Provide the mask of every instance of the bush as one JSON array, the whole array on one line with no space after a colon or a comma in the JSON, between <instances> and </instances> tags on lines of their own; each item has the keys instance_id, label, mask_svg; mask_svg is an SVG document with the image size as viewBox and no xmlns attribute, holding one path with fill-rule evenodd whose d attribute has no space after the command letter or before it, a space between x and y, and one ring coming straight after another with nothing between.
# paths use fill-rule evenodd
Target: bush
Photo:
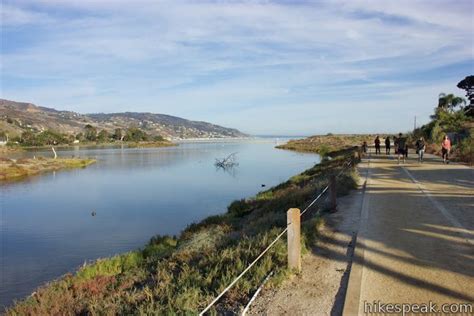
<instances>
[{"instance_id":1,"label":"bush","mask_svg":"<svg viewBox=\"0 0 474 316\"><path fill-rule=\"evenodd\" d=\"M151 239L147 246L143 249L142 254L145 259L152 257L155 258L162 258L170 254L177 244L177 240L175 237L165 236L156 236L151 238Z\"/></svg>"},{"instance_id":2,"label":"bush","mask_svg":"<svg viewBox=\"0 0 474 316\"><path fill-rule=\"evenodd\" d=\"M330 152L331 152L331 148L327 145L320 145L318 149L318 154L323 158L327 158Z\"/></svg>"},{"instance_id":3,"label":"bush","mask_svg":"<svg viewBox=\"0 0 474 316\"><path fill-rule=\"evenodd\" d=\"M69 140L69 136L50 130L46 130L46 131L35 133L31 131L27 131L23 132L20 139L19 138L19 143L24 146L41 146L52 145L67 144Z\"/></svg>"},{"instance_id":4,"label":"bush","mask_svg":"<svg viewBox=\"0 0 474 316\"><path fill-rule=\"evenodd\" d=\"M251 209L245 199L240 199L242 200L238 200L234 201L229 205L228 210L229 213L237 217L241 217L246 215L247 214L251 211Z\"/></svg>"},{"instance_id":5,"label":"bush","mask_svg":"<svg viewBox=\"0 0 474 316\"><path fill-rule=\"evenodd\" d=\"M470 163L472 166L472 164L474 160L474 143L473 138L474 137L470 136L461 141L457 147L458 147L458 151L459 159L462 161Z\"/></svg>"},{"instance_id":6,"label":"bush","mask_svg":"<svg viewBox=\"0 0 474 316\"><path fill-rule=\"evenodd\" d=\"M102 130L98 133L97 138L97 140L101 142L105 142L109 140L110 137L108 132L106 130Z\"/></svg>"},{"instance_id":7,"label":"bush","mask_svg":"<svg viewBox=\"0 0 474 316\"><path fill-rule=\"evenodd\" d=\"M105 259L100 259L96 261L91 265L87 265L80 269L77 274L77 278L81 280L89 280L94 278L98 276L114 276L124 272L124 271L132 269L138 267L143 261L143 257L141 252L137 251L133 251L128 253Z\"/></svg>"},{"instance_id":8,"label":"bush","mask_svg":"<svg viewBox=\"0 0 474 316\"><path fill-rule=\"evenodd\" d=\"M127 130L124 139L126 141L138 142L141 141L146 141L150 138L149 137L145 132L138 128L132 127Z\"/></svg>"}]
</instances>

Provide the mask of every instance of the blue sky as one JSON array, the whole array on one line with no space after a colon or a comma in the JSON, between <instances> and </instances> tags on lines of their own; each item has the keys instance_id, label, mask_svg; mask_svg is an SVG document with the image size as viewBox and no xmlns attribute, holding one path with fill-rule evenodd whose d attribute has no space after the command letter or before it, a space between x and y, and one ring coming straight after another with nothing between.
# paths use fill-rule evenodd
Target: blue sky
<instances>
[{"instance_id":1,"label":"blue sky","mask_svg":"<svg viewBox=\"0 0 474 316\"><path fill-rule=\"evenodd\" d=\"M2 0L1 97L85 113L100 112L144 111L174 115L191 119L208 121L255 134L304 135L326 133L398 132L412 129L415 114L420 122L427 122L441 92L463 95L463 91L456 88L456 83L468 75L474 74L473 1L357 0L310 1L244 1L46 0Z\"/></svg>"}]
</instances>

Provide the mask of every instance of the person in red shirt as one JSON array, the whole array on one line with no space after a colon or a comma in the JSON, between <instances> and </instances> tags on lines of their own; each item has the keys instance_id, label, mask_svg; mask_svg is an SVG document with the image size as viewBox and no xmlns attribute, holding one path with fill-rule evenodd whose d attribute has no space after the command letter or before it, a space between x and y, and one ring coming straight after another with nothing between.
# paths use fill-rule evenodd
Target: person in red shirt
<instances>
[{"instance_id":1,"label":"person in red shirt","mask_svg":"<svg viewBox=\"0 0 474 316\"><path fill-rule=\"evenodd\" d=\"M449 164L449 155L451 148L451 142L448 136L446 135L445 135L442 142L441 147L442 145L442 151L443 163L447 164L448 162Z\"/></svg>"}]
</instances>

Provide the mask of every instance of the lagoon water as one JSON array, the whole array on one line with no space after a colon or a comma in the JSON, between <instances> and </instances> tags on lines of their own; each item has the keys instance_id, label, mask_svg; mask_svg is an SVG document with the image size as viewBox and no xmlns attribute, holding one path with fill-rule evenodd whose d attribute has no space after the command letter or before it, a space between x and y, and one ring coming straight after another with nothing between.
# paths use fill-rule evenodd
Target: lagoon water
<instances>
[{"instance_id":1,"label":"lagoon water","mask_svg":"<svg viewBox=\"0 0 474 316\"><path fill-rule=\"evenodd\" d=\"M38 286L74 270L86 261L121 253L141 247L155 234L177 234L189 224L211 215L225 212L228 204L233 200L252 196L263 189L260 185L265 184L267 188L279 183L319 162L319 156L275 149L275 139L263 139L256 141L230 141L183 143L177 147L136 149L127 148L103 149L73 149L58 151L59 156L95 157L98 162L86 168L46 174L18 182L0 185L0 206L1 210L0 227L0 305L7 306L14 300L27 296ZM237 151L238 166L230 171L215 169L214 158L221 158ZM51 152L27 152L24 156L51 155Z\"/></svg>"}]
</instances>

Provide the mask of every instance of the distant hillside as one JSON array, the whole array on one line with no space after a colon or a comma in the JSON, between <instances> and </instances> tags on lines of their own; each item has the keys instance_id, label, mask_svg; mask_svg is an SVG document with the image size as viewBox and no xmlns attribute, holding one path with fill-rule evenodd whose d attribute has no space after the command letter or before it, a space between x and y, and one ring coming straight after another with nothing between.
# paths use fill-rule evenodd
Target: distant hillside
<instances>
[{"instance_id":1,"label":"distant hillside","mask_svg":"<svg viewBox=\"0 0 474 316\"><path fill-rule=\"evenodd\" d=\"M24 130L33 130L40 131L49 129L68 134L76 134L84 131L85 125L89 124L95 127L99 130L104 129L112 133L117 128L125 129L131 127L137 127L144 130L151 135L160 135L168 139L207 138L243 137L248 136L235 129L228 128L201 121L192 121L177 117L161 114L128 112L107 114L103 113L93 114L81 114L69 111L61 111L28 103L19 102L0 99L0 131L5 131L13 136L21 134Z\"/></svg>"}]
</instances>

